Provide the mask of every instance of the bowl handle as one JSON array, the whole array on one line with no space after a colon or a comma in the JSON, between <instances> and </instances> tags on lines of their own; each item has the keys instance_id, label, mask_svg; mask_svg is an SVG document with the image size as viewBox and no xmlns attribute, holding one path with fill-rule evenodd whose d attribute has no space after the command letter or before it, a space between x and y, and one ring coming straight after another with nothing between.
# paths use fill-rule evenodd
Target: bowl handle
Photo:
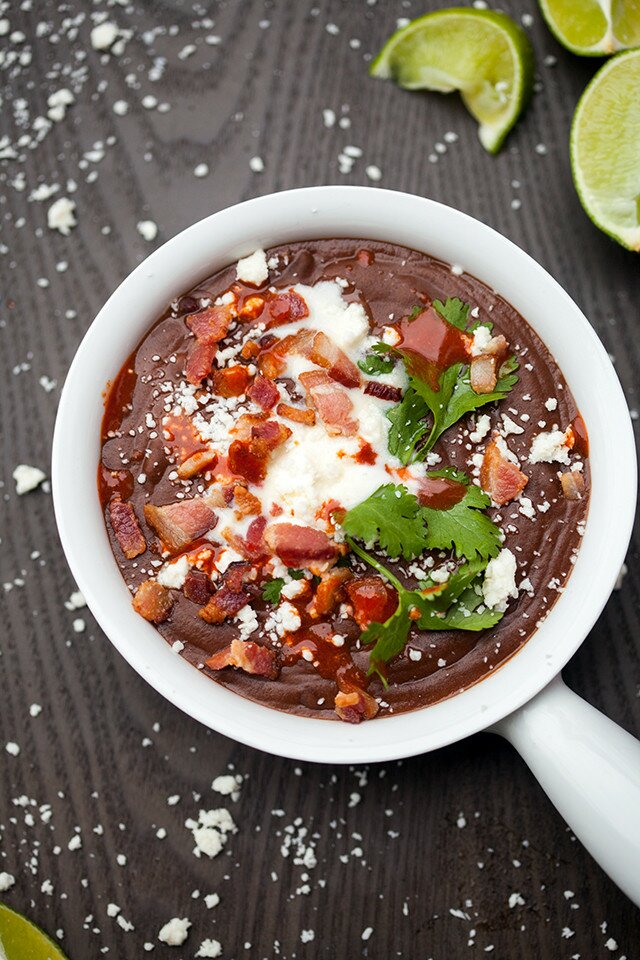
<instances>
[{"instance_id":1,"label":"bowl handle","mask_svg":"<svg viewBox=\"0 0 640 960\"><path fill-rule=\"evenodd\" d=\"M567 688L559 674L553 681L528 703L492 727L491 731L501 735L510 741L526 762L555 806L587 849L604 870L635 904L640 906L640 742Z\"/></svg>"}]
</instances>

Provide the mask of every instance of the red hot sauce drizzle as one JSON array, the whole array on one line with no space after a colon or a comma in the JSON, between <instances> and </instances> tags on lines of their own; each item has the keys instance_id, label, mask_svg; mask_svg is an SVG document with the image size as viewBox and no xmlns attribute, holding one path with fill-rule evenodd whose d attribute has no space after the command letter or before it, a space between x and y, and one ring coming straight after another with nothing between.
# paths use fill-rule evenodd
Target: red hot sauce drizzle
<instances>
[{"instance_id":1,"label":"red hot sauce drizzle","mask_svg":"<svg viewBox=\"0 0 640 960\"><path fill-rule=\"evenodd\" d=\"M397 348L405 357L409 365L410 372L426 380L433 390L438 391L440 376L444 370L456 363L469 363L470 337L447 321L430 305L414 317L408 316L403 318L395 328L402 338Z\"/></svg>"},{"instance_id":2,"label":"red hot sauce drizzle","mask_svg":"<svg viewBox=\"0 0 640 960\"><path fill-rule=\"evenodd\" d=\"M425 507L436 510L449 510L464 498L467 489L465 484L445 477L425 477L420 483L418 494L419 502Z\"/></svg>"}]
</instances>

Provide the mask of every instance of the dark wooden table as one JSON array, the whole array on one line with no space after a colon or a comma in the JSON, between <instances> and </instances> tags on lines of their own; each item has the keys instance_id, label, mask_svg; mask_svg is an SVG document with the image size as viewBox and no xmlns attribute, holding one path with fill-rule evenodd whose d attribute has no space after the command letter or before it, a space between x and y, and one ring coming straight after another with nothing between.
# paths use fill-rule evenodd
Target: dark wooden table
<instances>
[{"instance_id":1,"label":"dark wooden table","mask_svg":"<svg viewBox=\"0 0 640 960\"><path fill-rule=\"evenodd\" d=\"M489 955L501 958L639 958L640 915L580 847L512 748L491 735L478 736L432 755L364 770L299 765L248 750L200 726L165 702L128 667L97 628L89 611L64 608L74 588L57 537L50 496L46 488L17 497L11 473L19 462L47 469L58 393L75 350L97 310L119 282L152 248L204 215L256 194L313 183L368 183L367 165L381 168L380 186L414 192L453 204L497 228L542 262L584 309L612 354L632 410L638 405L640 261L592 227L573 190L568 159L571 112L598 63L566 54L548 33L533 0L502 4L515 16L525 15L536 52L539 89L525 119L496 159L481 150L474 125L456 98L405 93L367 78L367 60L397 23L439 3L351 0L97 3L41 1L8 9L11 35L0 36L2 95L0 162L0 408L2 439L0 693L0 870L15 875L15 883L1 898L42 925L75 960L104 956L139 959L152 942L155 957L193 957L205 937L221 941L224 958L392 958L444 960ZM637 736L640 732L639 589L636 537L626 579L564 675L571 687ZM239 827L218 859L197 860L184 822L202 807L228 806ZM90 46L90 29L101 14L128 32L122 52L102 55ZM64 194L76 201L77 226L67 238L47 228L47 207ZM156 940L160 927L172 917L188 917L193 925L183 948L169 948ZM48 96L64 87L72 90L76 101L42 134ZM211 791L212 778L231 769L246 777L236 803ZM350 174L340 173L337 157L347 144L363 149ZM135 226L146 219L158 224L157 240L145 241ZM60 186L48 200L29 199L41 184ZM318 864L309 869L298 861L310 845ZM112 902L135 930L107 913ZM221 904L208 910L203 896L216 892ZM333 128L322 121L325 108L337 115ZM19 744L19 755L4 751L6 741ZM78 831L81 848L67 846Z\"/></svg>"}]
</instances>

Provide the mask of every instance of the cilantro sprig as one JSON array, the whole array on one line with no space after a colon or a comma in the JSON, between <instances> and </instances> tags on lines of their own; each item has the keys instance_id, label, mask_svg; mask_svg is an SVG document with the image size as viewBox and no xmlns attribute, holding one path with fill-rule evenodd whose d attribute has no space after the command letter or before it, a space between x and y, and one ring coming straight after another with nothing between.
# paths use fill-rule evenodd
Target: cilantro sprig
<instances>
[{"instance_id":1,"label":"cilantro sprig","mask_svg":"<svg viewBox=\"0 0 640 960\"><path fill-rule=\"evenodd\" d=\"M469 364L455 363L440 374L437 391L427 382L414 374L409 373L409 386L401 402L386 412L391 424L389 432L389 451L405 465L424 460L442 434L467 414L487 404L504 399L519 379L516 374L519 365L513 355L502 365L499 378L494 391L488 394L476 394L471 387ZM461 330L465 330L469 320L470 306L457 298L448 298L445 302L436 299L432 305L446 321ZM477 322L470 329L477 327Z\"/></svg>"},{"instance_id":2,"label":"cilantro sprig","mask_svg":"<svg viewBox=\"0 0 640 960\"><path fill-rule=\"evenodd\" d=\"M390 373L393 369L397 360L397 356L392 355L390 346L380 341L370 347L371 352L358 362L358 367L367 375L373 376Z\"/></svg>"},{"instance_id":3,"label":"cilantro sprig","mask_svg":"<svg viewBox=\"0 0 640 960\"><path fill-rule=\"evenodd\" d=\"M369 675L377 673L386 687L385 665L404 650L412 627L422 631L457 629L476 631L488 629L496 625L502 617L502 613L483 606L483 597L477 589L480 575L486 566L486 561L478 559L463 564L442 584L429 583L422 590L408 590L399 579L376 558L350 539L349 544L354 553L384 577L396 590L398 597L398 606L392 615L383 623L372 622L361 635L360 640L363 646L372 646L369 657Z\"/></svg>"},{"instance_id":4,"label":"cilantro sprig","mask_svg":"<svg viewBox=\"0 0 640 960\"><path fill-rule=\"evenodd\" d=\"M349 537L360 540L367 546L377 546L393 558L402 556L406 560L412 560L427 550L454 550L456 556L474 560L477 556L486 561L499 552L501 544L500 530L484 511L490 504L490 500L463 472L447 469L427 473L427 478L445 478L456 481L465 487L464 494L459 501L447 509L438 509L421 505L417 497L402 485L384 484L365 500L347 512L341 524L344 531Z\"/></svg>"}]
</instances>

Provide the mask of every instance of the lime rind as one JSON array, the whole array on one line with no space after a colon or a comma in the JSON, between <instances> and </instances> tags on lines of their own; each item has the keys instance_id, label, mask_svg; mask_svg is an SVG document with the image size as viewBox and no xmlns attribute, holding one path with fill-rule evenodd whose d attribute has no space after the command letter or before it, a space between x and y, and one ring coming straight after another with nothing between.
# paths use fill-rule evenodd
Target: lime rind
<instances>
[{"instance_id":1,"label":"lime rind","mask_svg":"<svg viewBox=\"0 0 640 960\"><path fill-rule=\"evenodd\" d=\"M635 48L615 55L597 72L585 90L577 106L572 123L570 142L571 167L575 186L583 208L594 224L627 249L640 252L640 48Z\"/></svg>"},{"instance_id":2,"label":"lime rind","mask_svg":"<svg viewBox=\"0 0 640 960\"><path fill-rule=\"evenodd\" d=\"M451 8L426 14L397 31L389 38L370 67L370 74L378 78L395 80L402 88L413 90L424 89L444 93L458 90L468 110L479 123L478 135L483 146L491 153L497 152L520 115L530 96L533 86L533 49L524 31L504 13L466 8Z\"/></svg>"}]
</instances>

